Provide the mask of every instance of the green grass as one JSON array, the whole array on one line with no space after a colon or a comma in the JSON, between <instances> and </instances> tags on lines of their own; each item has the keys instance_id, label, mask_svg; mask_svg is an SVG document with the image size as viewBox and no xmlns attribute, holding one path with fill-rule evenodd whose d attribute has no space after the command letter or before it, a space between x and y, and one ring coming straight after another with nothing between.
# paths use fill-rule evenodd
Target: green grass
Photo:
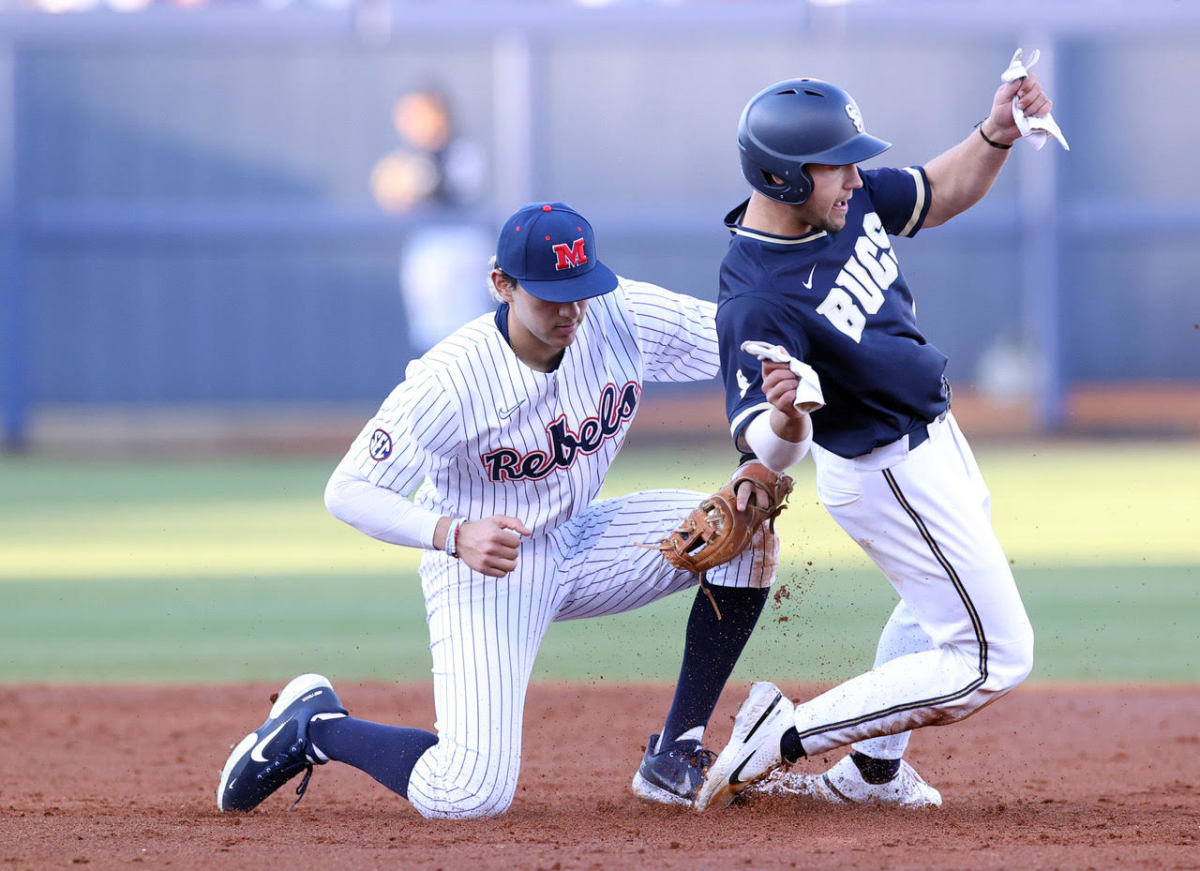
<instances>
[{"instance_id":1,"label":"green grass","mask_svg":"<svg viewBox=\"0 0 1200 871\"><path fill-rule=\"evenodd\" d=\"M427 640L414 551L382 545L337 522L324 511L320 494L334 460L89 461L0 459L0 682L203 681L286 678L310 668L343 678L422 680L429 677ZM1070 444L980 450L979 458L992 489L996 527L1012 561L1038 637L1035 679L1196 682L1200 658L1200 451L1190 444L1088 445ZM796 492L779 525L785 542L777 599L769 604L736 674L742 678L835 680L868 666L878 632L895 598L885 581L816 503L809 463L798 468ZM690 593L631 614L552 626L535 670L535 678L674 681ZM706 492L726 478L731 457L690 451L623 453L609 481L608 494L649 486L688 486Z\"/></svg>"}]
</instances>

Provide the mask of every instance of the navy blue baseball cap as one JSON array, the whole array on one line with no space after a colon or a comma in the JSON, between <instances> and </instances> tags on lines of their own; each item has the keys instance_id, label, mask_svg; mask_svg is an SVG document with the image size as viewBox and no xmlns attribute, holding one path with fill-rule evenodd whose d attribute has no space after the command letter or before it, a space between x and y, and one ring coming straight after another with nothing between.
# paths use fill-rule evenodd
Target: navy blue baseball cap
<instances>
[{"instance_id":1,"label":"navy blue baseball cap","mask_svg":"<svg viewBox=\"0 0 1200 871\"><path fill-rule=\"evenodd\" d=\"M542 300L553 302L571 302L595 297L613 291L618 284L617 276L597 258L593 228L582 215L562 202L527 204L508 218L498 236L496 266L516 279L528 293Z\"/></svg>"}]
</instances>

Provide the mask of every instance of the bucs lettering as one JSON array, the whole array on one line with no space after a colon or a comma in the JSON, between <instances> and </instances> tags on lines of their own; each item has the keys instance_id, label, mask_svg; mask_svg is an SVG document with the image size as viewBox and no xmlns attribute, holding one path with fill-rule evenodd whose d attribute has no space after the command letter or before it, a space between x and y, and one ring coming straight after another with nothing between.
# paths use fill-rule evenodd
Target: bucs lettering
<instances>
[{"instance_id":1,"label":"bucs lettering","mask_svg":"<svg viewBox=\"0 0 1200 871\"><path fill-rule=\"evenodd\" d=\"M534 451L524 455L511 448L500 448L482 456L489 480L496 482L543 478L557 469L570 467L580 453L587 455L596 452L606 440L617 434L634 415L641 390L638 382L627 382L620 391L610 382L601 392L597 416L586 419L579 425L577 434L571 430L566 421L566 415L562 415L546 426L549 439L549 451Z\"/></svg>"},{"instance_id":2,"label":"bucs lettering","mask_svg":"<svg viewBox=\"0 0 1200 871\"><path fill-rule=\"evenodd\" d=\"M863 223L865 234L856 240L854 255L846 263L836 278L834 286L817 309L833 326L856 342L860 342L867 315L878 312L884 301L884 292L899 275L898 260L892 249L890 241L877 214L871 212L864 216Z\"/></svg>"}]
</instances>

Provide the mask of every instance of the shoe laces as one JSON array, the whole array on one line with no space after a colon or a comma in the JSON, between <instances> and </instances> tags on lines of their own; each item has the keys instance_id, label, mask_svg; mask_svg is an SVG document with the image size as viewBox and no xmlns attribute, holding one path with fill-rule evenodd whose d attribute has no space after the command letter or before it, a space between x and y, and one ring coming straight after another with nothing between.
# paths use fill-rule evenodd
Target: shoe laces
<instances>
[{"instance_id":1,"label":"shoe laces","mask_svg":"<svg viewBox=\"0 0 1200 871\"><path fill-rule=\"evenodd\" d=\"M308 763L305 767L305 773L296 790L296 798L289 808L289 810L293 810L297 806L304 795L313 772L314 767L312 763Z\"/></svg>"},{"instance_id":2,"label":"shoe laces","mask_svg":"<svg viewBox=\"0 0 1200 871\"><path fill-rule=\"evenodd\" d=\"M257 779L269 783L279 780L286 781L303 767L305 774L296 789L296 798L289 809L294 809L304 795L313 772L314 764L307 758L307 736L302 736L265 765L257 775Z\"/></svg>"},{"instance_id":3,"label":"shoe laces","mask_svg":"<svg viewBox=\"0 0 1200 871\"><path fill-rule=\"evenodd\" d=\"M674 746L668 751L668 755L681 759L691 766L706 770L716 761L716 752L703 748L698 742L694 747Z\"/></svg>"}]
</instances>

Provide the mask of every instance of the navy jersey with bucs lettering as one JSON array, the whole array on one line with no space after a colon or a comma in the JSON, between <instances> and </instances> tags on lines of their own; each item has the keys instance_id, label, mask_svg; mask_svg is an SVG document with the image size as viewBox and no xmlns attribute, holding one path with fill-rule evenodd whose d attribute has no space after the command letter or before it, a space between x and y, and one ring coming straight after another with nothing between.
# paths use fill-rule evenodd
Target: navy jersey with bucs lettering
<instances>
[{"instance_id":1,"label":"navy jersey with bucs lettering","mask_svg":"<svg viewBox=\"0 0 1200 871\"><path fill-rule=\"evenodd\" d=\"M947 408L948 388L943 373L948 359L923 337L916 324L914 302L888 235L913 236L920 229L928 211L931 190L922 168L860 170L864 185L851 196L845 227L837 233L815 231L800 237L782 237L745 229L739 223L747 202L734 209L724 220L734 235L721 266L717 318L727 413L736 445L744 449L743 430L758 413L771 409L762 391L761 362L739 349L744 340L758 340L780 345L816 369L827 405L812 415L813 441L833 453L851 459L913 431L938 417Z\"/></svg>"}]
</instances>

